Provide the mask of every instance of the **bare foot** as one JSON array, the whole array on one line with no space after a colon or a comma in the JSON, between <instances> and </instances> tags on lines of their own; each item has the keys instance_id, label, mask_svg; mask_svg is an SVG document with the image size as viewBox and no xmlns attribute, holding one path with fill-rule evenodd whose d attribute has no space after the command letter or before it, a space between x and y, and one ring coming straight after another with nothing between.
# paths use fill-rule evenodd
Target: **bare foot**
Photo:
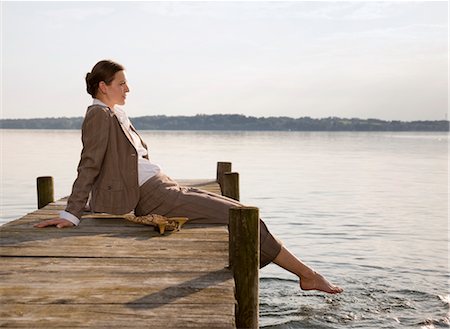
<instances>
[{"instance_id":1,"label":"bare foot","mask_svg":"<svg viewBox=\"0 0 450 329\"><path fill-rule=\"evenodd\" d=\"M331 283L327 280L320 274L314 271L311 276L306 277L304 276L300 278L300 286L302 290L316 290L332 294L342 293L343 289Z\"/></svg>"},{"instance_id":2,"label":"bare foot","mask_svg":"<svg viewBox=\"0 0 450 329\"><path fill-rule=\"evenodd\" d=\"M300 285L301 289L306 290L315 290L322 291L327 293L334 294L341 293L343 289L328 282L323 276L316 272L306 265L298 258L283 246L282 246L280 251L274 260L274 263L280 266L290 272L296 275L300 278Z\"/></svg>"}]
</instances>

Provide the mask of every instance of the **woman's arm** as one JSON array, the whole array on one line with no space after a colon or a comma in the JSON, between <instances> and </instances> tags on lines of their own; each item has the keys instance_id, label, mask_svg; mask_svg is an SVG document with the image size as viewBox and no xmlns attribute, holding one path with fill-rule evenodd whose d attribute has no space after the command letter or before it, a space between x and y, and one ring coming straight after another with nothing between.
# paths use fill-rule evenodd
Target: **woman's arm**
<instances>
[{"instance_id":1,"label":"woman's arm","mask_svg":"<svg viewBox=\"0 0 450 329\"><path fill-rule=\"evenodd\" d=\"M37 224L36 227L44 227L48 226L67 227L78 225L90 192L95 181L101 170L103 161L108 145L110 127L112 119L109 109L99 106L89 107L83 122L82 131L82 137L83 147L79 164L77 170L78 174L72 188L72 192L68 200L65 211L71 214L78 219L78 223L59 217Z\"/></svg>"}]
</instances>

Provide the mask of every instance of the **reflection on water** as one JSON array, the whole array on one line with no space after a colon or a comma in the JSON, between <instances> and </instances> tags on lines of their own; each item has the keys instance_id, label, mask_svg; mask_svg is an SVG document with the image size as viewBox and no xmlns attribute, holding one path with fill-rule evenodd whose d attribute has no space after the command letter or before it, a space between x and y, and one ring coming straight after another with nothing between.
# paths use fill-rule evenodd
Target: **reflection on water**
<instances>
[{"instance_id":1,"label":"reflection on water","mask_svg":"<svg viewBox=\"0 0 450 329\"><path fill-rule=\"evenodd\" d=\"M152 160L160 164L166 173L175 178L214 178L216 161L232 161L234 170L240 173L242 202L257 206L272 232L280 238L288 248L330 279L346 289L340 296L328 296L318 293L300 291L295 277L272 264L261 270L260 325L269 328L445 328L449 327L448 256L448 136L443 133L324 133L282 132L176 132L148 131L141 134L149 145ZM52 175L55 179L56 198L68 195L74 178L81 148L79 131L12 131L2 130L2 163L1 218L5 221L22 216L36 208L35 180L37 176Z\"/></svg>"}]
</instances>

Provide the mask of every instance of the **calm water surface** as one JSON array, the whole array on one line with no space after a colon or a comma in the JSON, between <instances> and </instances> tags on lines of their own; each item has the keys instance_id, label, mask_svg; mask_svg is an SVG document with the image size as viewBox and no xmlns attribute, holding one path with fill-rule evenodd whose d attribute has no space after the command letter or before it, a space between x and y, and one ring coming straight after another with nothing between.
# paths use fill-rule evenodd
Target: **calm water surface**
<instances>
[{"instance_id":1,"label":"calm water surface","mask_svg":"<svg viewBox=\"0 0 450 329\"><path fill-rule=\"evenodd\" d=\"M242 202L257 206L269 227L292 251L317 270L346 289L340 296L328 296L320 293L300 291L294 276L271 264L261 271L260 300L260 325L267 328L448 328L450 323L449 305L448 236L448 135L444 133L314 133L292 132L186 132L148 131L141 134L149 144L152 159L161 165L166 173L175 178L214 178L217 161L232 161L234 170L240 173ZM2 141L1 223L17 218L36 209L36 176L52 175L55 180L55 198L69 195L81 149L80 131L0 130Z\"/></svg>"}]
</instances>

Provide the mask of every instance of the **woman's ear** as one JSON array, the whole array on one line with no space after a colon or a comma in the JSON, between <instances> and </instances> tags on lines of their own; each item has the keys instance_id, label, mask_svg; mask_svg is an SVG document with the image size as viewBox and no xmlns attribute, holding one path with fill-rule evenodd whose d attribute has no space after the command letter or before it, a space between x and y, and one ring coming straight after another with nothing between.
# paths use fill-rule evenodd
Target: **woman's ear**
<instances>
[{"instance_id":1,"label":"woman's ear","mask_svg":"<svg viewBox=\"0 0 450 329\"><path fill-rule=\"evenodd\" d=\"M104 81L100 81L102 82L99 82L99 90L103 93L101 94L106 94L107 90L107 86L105 82Z\"/></svg>"}]
</instances>

